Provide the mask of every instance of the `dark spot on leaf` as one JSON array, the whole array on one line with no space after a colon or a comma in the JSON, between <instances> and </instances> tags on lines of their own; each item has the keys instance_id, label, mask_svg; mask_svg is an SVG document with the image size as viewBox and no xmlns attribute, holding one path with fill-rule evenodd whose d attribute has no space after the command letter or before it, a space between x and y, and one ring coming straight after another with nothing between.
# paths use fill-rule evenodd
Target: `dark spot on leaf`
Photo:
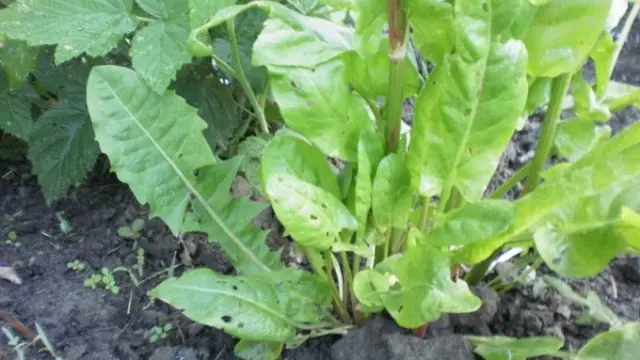
<instances>
[{"instance_id":1,"label":"dark spot on leaf","mask_svg":"<svg viewBox=\"0 0 640 360\"><path fill-rule=\"evenodd\" d=\"M312 214L310 216L311 221L312 220L317 220L318 218L318 217Z\"/></svg>"},{"instance_id":2,"label":"dark spot on leaf","mask_svg":"<svg viewBox=\"0 0 640 360\"><path fill-rule=\"evenodd\" d=\"M290 83L291 87L292 87L296 89L300 88L299 87L299 86L295 81L291 81Z\"/></svg>"},{"instance_id":3,"label":"dark spot on leaf","mask_svg":"<svg viewBox=\"0 0 640 360\"><path fill-rule=\"evenodd\" d=\"M328 232L325 233L326 237L330 237L330 233Z\"/></svg>"},{"instance_id":4,"label":"dark spot on leaf","mask_svg":"<svg viewBox=\"0 0 640 360\"><path fill-rule=\"evenodd\" d=\"M324 203L322 203L320 204L323 209L327 209L328 208L326 204Z\"/></svg>"},{"instance_id":5,"label":"dark spot on leaf","mask_svg":"<svg viewBox=\"0 0 640 360\"><path fill-rule=\"evenodd\" d=\"M183 154L181 153L179 153L178 156L178 158L182 158Z\"/></svg>"},{"instance_id":6,"label":"dark spot on leaf","mask_svg":"<svg viewBox=\"0 0 640 360\"><path fill-rule=\"evenodd\" d=\"M482 8L484 12L488 12L489 10L488 5L485 1L482 5Z\"/></svg>"},{"instance_id":7,"label":"dark spot on leaf","mask_svg":"<svg viewBox=\"0 0 640 360\"><path fill-rule=\"evenodd\" d=\"M401 305L397 310L397 312L401 312L403 310L403 306Z\"/></svg>"},{"instance_id":8,"label":"dark spot on leaf","mask_svg":"<svg viewBox=\"0 0 640 360\"><path fill-rule=\"evenodd\" d=\"M435 87L436 84L436 81L434 80L433 79L432 83Z\"/></svg>"},{"instance_id":9,"label":"dark spot on leaf","mask_svg":"<svg viewBox=\"0 0 640 360\"><path fill-rule=\"evenodd\" d=\"M306 336L311 334L311 331L307 329L301 329L300 332L301 335Z\"/></svg>"},{"instance_id":10,"label":"dark spot on leaf","mask_svg":"<svg viewBox=\"0 0 640 360\"><path fill-rule=\"evenodd\" d=\"M200 171L201 170L198 169L194 170L193 174L195 175L193 176L197 176L195 177L199 176Z\"/></svg>"},{"instance_id":11,"label":"dark spot on leaf","mask_svg":"<svg viewBox=\"0 0 640 360\"><path fill-rule=\"evenodd\" d=\"M230 323L232 321L232 317L228 315L225 315L221 317L221 320L226 323Z\"/></svg>"},{"instance_id":12,"label":"dark spot on leaf","mask_svg":"<svg viewBox=\"0 0 640 360\"><path fill-rule=\"evenodd\" d=\"M240 322L239 324L238 322L238 327L241 328L245 327L244 326L244 323Z\"/></svg>"},{"instance_id":13,"label":"dark spot on leaf","mask_svg":"<svg viewBox=\"0 0 640 360\"><path fill-rule=\"evenodd\" d=\"M233 285L232 288L235 292L236 291L238 290L238 287L235 285Z\"/></svg>"}]
</instances>

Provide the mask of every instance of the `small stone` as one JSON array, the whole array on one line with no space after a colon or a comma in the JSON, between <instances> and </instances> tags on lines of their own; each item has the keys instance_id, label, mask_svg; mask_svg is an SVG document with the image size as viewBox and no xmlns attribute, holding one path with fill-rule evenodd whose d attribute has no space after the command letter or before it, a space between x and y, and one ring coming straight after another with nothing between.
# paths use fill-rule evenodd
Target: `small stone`
<instances>
[{"instance_id":1,"label":"small stone","mask_svg":"<svg viewBox=\"0 0 640 360\"><path fill-rule=\"evenodd\" d=\"M465 337L461 335L453 335L437 337L426 340L420 339L412 336L395 333L397 334L388 334L383 336L387 346L388 360L412 360L416 359L427 360L441 360L445 359L466 360L475 360L471 345Z\"/></svg>"},{"instance_id":2,"label":"small stone","mask_svg":"<svg viewBox=\"0 0 640 360\"><path fill-rule=\"evenodd\" d=\"M569 319L570 318L572 313L570 308L569 306L565 304L560 304L562 305L559 305L556 311L556 313L557 313L565 319Z\"/></svg>"},{"instance_id":3,"label":"small stone","mask_svg":"<svg viewBox=\"0 0 640 360\"><path fill-rule=\"evenodd\" d=\"M163 346L155 349L149 358L149 360L173 360L177 359L186 360L206 360L210 358L210 354L208 350L199 348L183 347L178 346L174 347L167 346Z\"/></svg>"}]
</instances>

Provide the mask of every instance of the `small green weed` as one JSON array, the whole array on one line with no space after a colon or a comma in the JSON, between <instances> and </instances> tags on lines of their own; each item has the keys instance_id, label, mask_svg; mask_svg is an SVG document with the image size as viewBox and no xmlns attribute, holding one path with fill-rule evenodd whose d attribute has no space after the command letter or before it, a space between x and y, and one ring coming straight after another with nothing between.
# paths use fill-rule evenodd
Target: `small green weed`
<instances>
[{"instance_id":1,"label":"small green weed","mask_svg":"<svg viewBox=\"0 0 640 360\"><path fill-rule=\"evenodd\" d=\"M8 235L8 239L5 240L5 244L7 244L12 245L16 247L20 247L21 245L22 244L18 241L18 237L16 232L15 231L11 231Z\"/></svg>"},{"instance_id":2,"label":"small green weed","mask_svg":"<svg viewBox=\"0 0 640 360\"><path fill-rule=\"evenodd\" d=\"M82 262L78 260L74 260L74 261L67 263L67 268L68 268L75 271L81 271L85 269L86 265Z\"/></svg>"},{"instance_id":3,"label":"small green weed","mask_svg":"<svg viewBox=\"0 0 640 360\"><path fill-rule=\"evenodd\" d=\"M118 229L118 236L125 238L130 238L136 240L140 237L140 231L144 228L145 224L145 220L139 218L134 220L130 226L123 226Z\"/></svg>"},{"instance_id":4,"label":"small green weed","mask_svg":"<svg viewBox=\"0 0 640 360\"><path fill-rule=\"evenodd\" d=\"M94 274L89 278L85 280L84 285L93 289L95 289L102 284L106 290L110 291L114 294L118 294L120 289L115 280L113 273L109 268L103 267L100 273Z\"/></svg>"},{"instance_id":5,"label":"small green weed","mask_svg":"<svg viewBox=\"0 0 640 360\"><path fill-rule=\"evenodd\" d=\"M153 343L159 340L162 340L167 338L171 329L172 329L172 323L168 323L163 326L155 326L150 329L148 338L150 343Z\"/></svg>"}]
</instances>

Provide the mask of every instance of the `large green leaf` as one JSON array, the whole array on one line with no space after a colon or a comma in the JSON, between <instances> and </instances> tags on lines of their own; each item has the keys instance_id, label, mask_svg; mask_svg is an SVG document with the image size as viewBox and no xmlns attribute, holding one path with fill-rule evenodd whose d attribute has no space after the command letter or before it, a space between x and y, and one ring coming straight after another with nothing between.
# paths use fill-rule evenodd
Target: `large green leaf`
<instances>
[{"instance_id":1,"label":"large green leaf","mask_svg":"<svg viewBox=\"0 0 640 360\"><path fill-rule=\"evenodd\" d=\"M277 254L267 252L263 234L247 225L258 210L257 205L248 204L240 200L229 201L228 190L217 186L231 175L219 168L201 168L214 164L215 160L202 133L206 125L197 115L195 109L187 105L184 100L169 91L161 95L155 93L133 70L115 66L101 66L93 69L88 84L88 105L98 141L102 150L110 157L112 168L121 180L129 185L140 203L149 203L151 216L160 217L176 235L180 232L189 197L193 195L192 206L196 220L189 222L189 230L194 230L196 222L200 231L207 232L211 239L221 244L223 248L236 262L239 272L267 271L278 266L273 259ZM194 174L198 169L214 178L210 179ZM237 170L238 162L231 162L233 171Z\"/></svg>"},{"instance_id":2,"label":"large green leaf","mask_svg":"<svg viewBox=\"0 0 640 360\"><path fill-rule=\"evenodd\" d=\"M150 292L151 296L184 310L184 314L194 321L223 330L232 336L250 341L262 341L283 342L289 340L295 335L297 327L321 322L326 319L331 298L331 294L327 284L316 276L301 270L287 269L267 274L257 274L250 276L230 276L220 275L209 269L202 268L188 271L180 277L167 279Z\"/></svg>"},{"instance_id":3,"label":"large green leaf","mask_svg":"<svg viewBox=\"0 0 640 360\"><path fill-rule=\"evenodd\" d=\"M502 44L491 40L491 11L484 11L489 4L471 1L462 1L455 4L457 35L455 53L445 58L437 67L418 97L407 160L413 179L414 187L424 196L434 195L442 191L449 192L455 186L465 199L472 201L479 199L497 166L501 155L512 134L526 102L527 86L526 70L527 54L523 44L515 39Z\"/></svg>"},{"instance_id":4,"label":"large green leaf","mask_svg":"<svg viewBox=\"0 0 640 360\"><path fill-rule=\"evenodd\" d=\"M383 27L387 24L388 12L388 5L386 0L355 0L355 11L357 14L356 28L355 29L357 34L360 39L365 54L373 54L379 49L386 37L383 33Z\"/></svg>"},{"instance_id":5,"label":"large green leaf","mask_svg":"<svg viewBox=\"0 0 640 360\"><path fill-rule=\"evenodd\" d=\"M90 75L87 90L87 101L97 139L103 152L109 156L112 168L121 180L129 185L139 201L150 205L150 215L160 217L175 234L179 233L190 191L195 192L194 186L195 182L194 170L215 163L214 158L202 134L206 124L197 115L195 109L189 106L180 98L169 92L162 95L154 94L149 86L133 71L124 67L110 66L94 67Z\"/></svg>"},{"instance_id":6,"label":"large green leaf","mask_svg":"<svg viewBox=\"0 0 640 360\"><path fill-rule=\"evenodd\" d=\"M614 137L601 142L596 147L573 164L556 172L532 192L516 201L516 221L509 232L484 243L471 245L462 249L457 256L457 261L464 263L473 263L483 260L504 243L511 237L521 233L537 225L542 226L541 222L555 210L561 209L580 199L597 195L615 187L624 185L640 176L640 123L635 123L622 131Z\"/></svg>"},{"instance_id":7,"label":"large green leaf","mask_svg":"<svg viewBox=\"0 0 640 360\"><path fill-rule=\"evenodd\" d=\"M351 29L324 19L301 15L281 5L272 3L270 17L264 24L264 28L256 40L253 50L253 61L255 65L278 66L293 66L314 67L348 52L356 51L356 43Z\"/></svg>"},{"instance_id":8,"label":"large green leaf","mask_svg":"<svg viewBox=\"0 0 640 360\"><path fill-rule=\"evenodd\" d=\"M464 206L435 219L434 228L424 240L427 244L439 246L466 245L483 241L496 236L508 230L515 219L515 211L512 203L508 201L498 200L483 200L478 202L468 204Z\"/></svg>"},{"instance_id":9,"label":"large green leaf","mask_svg":"<svg viewBox=\"0 0 640 360\"><path fill-rule=\"evenodd\" d=\"M550 1L541 6L530 8L531 13L520 16L533 17L522 37L525 43L529 54L528 71L533 76L541 76L554 77L564 73L574 72L582 66L604 28L611 5L611 0L565 0L561 1Z\"/></svg>"},{"instance_id":10,"label":"large green leaf","mask_svg":"<svg viewBox=\"0 0 640 360\"><path fill-rule=\"evenodd\" d=\"M381 295L387 310L400 326L408 328L417 328L426 322L438 319L442 313L466 313L473 312L479 309L482 301L474 295L464 281L460 280L454 282L451 278L450 268L451 264L447 253L428 246L415 246L407 249L398 260L392 264L392 270L396 283L391 285L391 292Z\"/></svg>"},{"instance_id":11,"label":"large green leaf","mask_svg":"<svg viewBox=\"0 0 640 360\"><path fill-rule=\"evenodd\" d=\"M184 0L164 0L159 3L152 2L160 5L152 14L158 18L134 35L131 50L131 56L134 68L156 93L163 93L179 68L191 60L191 55L188 50L187 43L190 31L188 2Z\"/></svg>"},{"instance_id":12,"label":"large green leaf","mask_svg":"<svg viewBox=\"0 0 640 360\"><path fill-rule=\"evenodd\" d=\"M640 322L632 322L617 328L614 328L600 334L593 338L579 350L575 358L577 360L593 360L597 359L618 360L636 360L640 354Z\"/></svg>"},{"instance_id":13,"label":"large green leaf","mask_svg":"<svg viewBox=\"0 0 640 360\"><path fill-rule=\"evenodd\" d=\"M293 130L303 135L327 155L345 160L356 160L358 136L360 129L373 126L362 100L350 92L347 76L347 67L341 59L333 59L312 69L300 67L269 67L271 78L271 87L274 98L278 105L287 126Z\"/></svg>"},{"instance_id":14,"label":"large green leaf","mask_svg":"<svg viewBox=\"0 0 640 360\"><path fill-rule=\"evenodd\" d=\"M335 174L331 168L327 159L319 150L304 140L295 136L280 132L274 138L263 152L262 163L263 172L269 176L277 173L293 175L299 179L321 188L340 200L341 196Z\"/></svg>"},{"instance_id":15,"label":"large green leaf","mask_svg":"<svg viewBox=\"0 0 640 360\"><path fill-rule=\"evenodd\" d=\"M18 89L4 94L0 94L0 128L10 134L25 141L28 139L33 126L33 120L31 114L31 103L27 97Z\"/></svg>"},{"instance_id":16,"label":"large green leaf","mask_svg":"<svg viewBox=\"0 0 640 360\"><path fill-rule=\"evenodd\" d=\"M379 49L372 54L367 54L363 55L356 53L350 53L347 60L349 81L352 86L363 96L368 99L374 99L379 96L385 96L389 90L389 73L390 63L388 41L383 41ZM405 73L405 82L403 88L404 97L411 97L416 94L420 87L420 75L414 63L407 56L404 66L408 69Z\"/></svg>"},{"instance_id":17,"label":"large green leaf","mask_svg":"<svg viewBox=\"0 0 640 360\"><path fill-rule=\"evenodd\" d=\"M321 250L328 250L338 239L341 230L357 230L358 225L356 220L346 207L338 198L319 187L277 169L271 169L263 167L263 180L266 193L278 218L294 240L304 246Z\"/></svg>"},{"instance_id":18,"label":"large green leaf","mask_svg":"<svg viewBox=\"0 0 640 360\"><path fill-rule=\"evenodd\" d=\"M386 232L392 227L404 229L407 225L412 203L411 180L410 174L401 156L392 152L381 160L376 171L372 187L372 212L376 227L381 232Z\"/></svg>"},{"instance_id":19,"label":"large green leaf","mask_svg":"<svg viewBox=\"0 0 640 360\"><path fill-rule=\"evenodd\" d=\"M454 48L456 37L453 6L449 1L443 0L412 0L407 3L408 18L413 30L413 39L421 54L431 61L438 64Z\"/></svg>"},{"instance_id":20,"label":"large green leaf","mask_svg":"<svg viewBox=\"0 0 640 360\"><path fill-rule=\"evenodd\" d=\"M24 81L29 73L33 71L35 67L38 53L38 49L33 47L29 47L25 42L8 39L4 39L4 41L0 35L0 67L4 69L10 82L11 87L14 88Z\"/></svg>"},{"instance_id":21,"label":"large green leaf","mask_svg":"<svg viewBox=\"0 0 640 360\"><path fill-rule=\"evenodd\" d=\"M474 352L480 355L486 360L525 360L534 357L557 354L565 342L561 339L550 337L542 337L514 338L501 336L485 337L469 336L468 338L475 347Z\"/></svg>"},{"instance_id":22,"label":"large green leaf","mask_svg":"<svg viewBox=\"0 0 640 360\"><path fill-rule=\"evenodd\" d=\"M55 58L57 63L61 63L84 53L90 56L101 56L110 51L125 34L134 30L137 22L132 13L133 0L109 0L97 1L75 0L19 0L7 9L0 12L0 32L5 34L12 39L25 40L29 46L48 45L57 45Z\"/></svg>"},{"instance_id":23,"label":"large green leaf","mask_svg":"<svg viewBox=\"0 0 640 360\"><path fill-rule=\"evenodd\" d=\"M229 190L242 162L243 157L237 157L230 160L199 169L194 188L204 201L192 201L191 205L192 211L186 214L185 221L182 232L197 231L207 232L210 242L217 242L222 248L238 272L242 274L258 274L270 270L277 270L283 267L280 257L280 252L271 251L266 242L266 232L255 228L251 223L267 206L262 203L254 202L242 197L230 198Z\"/></svg>"}]
</instances>

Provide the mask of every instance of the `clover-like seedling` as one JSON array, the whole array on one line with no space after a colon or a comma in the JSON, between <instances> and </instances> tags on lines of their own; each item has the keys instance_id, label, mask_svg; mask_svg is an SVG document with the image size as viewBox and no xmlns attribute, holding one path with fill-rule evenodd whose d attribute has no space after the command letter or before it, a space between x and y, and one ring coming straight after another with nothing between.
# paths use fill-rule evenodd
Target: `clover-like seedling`
<instances>
[{"instance_id":1,"label":"clover-like seedling","mask_svg":"<svg viewBox=\"0 0 640 360\"><path fill-rule=\"evenodd\" d=\"M172 323L168 323L163 326L155 326L150 329L149 334L149 342L152 343L157 342L155 341L166 339L168 336L169 332L172 328Z\"/></svg>"},{"instance_id":2,"label":"clover-like seedling","mask_svg":"<svg viewBox=\"0 0 640 360\"><path fill-rule=\"evenodd\" d=\"M101 284L105 289L110 291L114 294L119 294L119 287L116 282L112 271L105 267L103 267L100 273L93 274L90 278L86 279L84 283L85 286L94 289Z\"/></svg>"},{"instance_id":3,"label":"clover-like seedling","mask_svg":"<svg viewBox=\"0 0 640 360\"><path fill-rule=\"evenodd\" d=\"M85 269L85 264L82 262L78 260L74 260L74 261L67 263L67 268L68 268L75 271L81 271Z\"/></svg>"},{"instance_id":4,"label":"clover-like seedling","mask_svg":"<svg viewBox=\"0 0 640 360\"><path fill-rule=\"evenodd\" d=\"M118 235L124 238L138 239L140 235L140 231L144 228L145 222L143 219L135 219L130 226L125 226L118 228Z\"/></svg>"}]
</instances>

